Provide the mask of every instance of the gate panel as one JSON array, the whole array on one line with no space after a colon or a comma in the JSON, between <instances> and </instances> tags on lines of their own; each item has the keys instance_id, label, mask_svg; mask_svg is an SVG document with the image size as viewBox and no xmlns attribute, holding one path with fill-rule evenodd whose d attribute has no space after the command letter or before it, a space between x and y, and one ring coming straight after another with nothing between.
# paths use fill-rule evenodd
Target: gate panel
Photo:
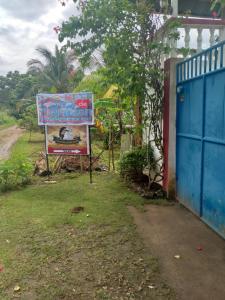
<instances>
[{"instance_id":1,"label":"gate panel","mask_svg":"<svg viewBox=\"0 0 225 300\"><path fill-rule=\"evenodd\" d=\"M199 216L216 231L225 238L225 54L225 41L201 53L178 64L177 71L177 157L176 165L177 179L177 198L186 206Z\"/></svg>"},{"instance_id":2,"label":"gate panel","mask_svg":"<svg viewBox=\"0 0 225 300\"><path fill-rule=\"evenodd\" d=\"M202 129L203 95L203 81L201 77L200 79L187 82L180 86L180 93L178 96L178 101L177 136L177 194L179 195L179 199L183 204L191 209L194 213L200 214L200 198L201 188L200 190L201 182L201 149Z\"/></svg>"},{"instance_id":3,"label":"gate panel","mask_svg":"<svg viewBox=\"0 0 225 300\"><path fill-rule=\"evenodd\" d=\"M202 217L204 221L225 237L225 145L209 142L205 142L204 149L203 185L202 213Z\"/></svg>"},{"instance_id":4,"label":"gate panel","mask_svg":"<svg viewBox=\"0 0 225 300\"><path fill-rule=\"evenodd\" d=\"M206 75L205 112L205 125L204 150L203 173L203 183L202 206L202 218L211 226L220 233L225 236L225 175L224 177L225 169L225 71L221 70L220 72Z\"/></svg>"},{"instance_id":5,"label":"gate panel","mask_svg":"<svg viewBox=\"0 0 225 300\"><path fill-rule=\"evenodd\" d=\"M194 212L200 215L200 207L201 205L200 200L201 172L201 142L196 140L180 136L177 141L177 159L178 163L177 170L177 195L179 195L179 200L186 206Z\"/></svg>"},{"instance_id":6,"label":"gate panel","mask_svg":"<svg viewBox=\"0 0 225 300\"><path fill-rule=\"evenodd\" d=\"M187 82L180 86L180 92L178 95L177 127L177 134L184 134L193 135L200 138L202 137L202 122L203 100L203 80L201 77L200 79Z\"/></svg>"},{"instance_id":7,"label":"gate panel","mask_svg":"<svg viewBox=\"0 0 225 300\"><path fill-rule=\"evenodd\" d=\"M217 139L225 141L225 84L225 70L214 74L210 74L206 76L206 83L205 104L205 137Z\"/></svg>"}]
</instances>

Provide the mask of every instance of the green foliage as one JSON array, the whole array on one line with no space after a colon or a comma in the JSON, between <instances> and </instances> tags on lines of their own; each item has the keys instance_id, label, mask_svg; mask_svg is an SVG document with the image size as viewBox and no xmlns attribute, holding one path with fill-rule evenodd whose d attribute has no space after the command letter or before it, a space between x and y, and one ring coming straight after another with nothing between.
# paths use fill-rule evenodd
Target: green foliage
<instances>
[{"instance_id":1,"label":"green foliage","mask_svg":"<svg viewBox=\"0 0 225 300\"><path fill-rule=\"evenodd\" d=\"M13 145L9 160L0 163L0 191L4 192L6 191L18 189L28 184L32 181L32 175L34 167L34 163L38 157L40 149L44 149L44 138L42 134L38 132L34 133L33 142L28 142L29 133L26 132L24 135L19 138L15 145Z\"/></svg>"},{"instance_id":2,"label":"green foliage","mask_svg":"<svg viewBox=\"0 0 225 300\"><path fill-rule=\"evenodd\" d=\"M83 60L87 59L93 54L95 50L104 47L103 56L111 83L117 84L122 87L126 95L144 95L146 80L146 74L148 70L157 67L152 63L155 63L160 54L163 53L165 48L169 44L165 44L160 40L156 40L155 36L162 20L155 14L154 5L154 1L145 0L141 1L133 1L121 0L117 1L111 0L90 0L80 3L82 13L78 16L74 16L62 24L62 29L59 36L60 41L67 39L68 45L75 49L76 53ZM167 35L170 40L178 38L174 34L175 25L171 21L167 31ZM75 0L75 3L80 2Z\"/></svg>"},{"instance_id":3,"label":"green foliage","mask_svg":"<svg viewBox=\"0 0 225 300\"><path fill-rule=\"evenodd\" d=\"M31 175L33 167L30 161L22 158L20 158L15 161L9 160L1 164L0 165L0 190L4 192L10 190L23 186L30 183L31 181Z\"/></svg>"},{"instance_id":4,"label":"green foliage","mask_svg":"<svg viewBox=\"0 0 225 300\"><path fill-rule=\"evenodd\" d=\"M107 81L106 77L104 76L103 69L99 69L98 71L94 72L89 75L85 76L79 84L75 87L74 92L89 91L91 91L94 95L95 99L98 99L103 97L110 85Z\"/></svg>"},{"instance_id":5,"label":"green foliage","mask_svg":"<svg viewBox=\"0 0 225 300\"><path fill-rule=\"evenodd\" d=\"M111 98L100 98L95 101L96 117L98 124L99 121L104 128L104 132L107 132L111 130L115 132L119 131L120 135L126 130L124 125L129 124L130 126L133 122L133 113L132 106L128 98L122 98L122 95L120 93L120 89L116 88L114 91L113 86L110 87L111 93Z\"/></svg>"},{"instance_id":6,"label":"green foliage","mask_svg":"<svg viewBox=\"0 0 225 300\"><path fill-rule=\"evenodd\" d=\"M130 1L126 0L91 0L83 1L73 0L80 8L81 13L71 18L63 23L59 36L60 41L67 40L67 46L73 48L82 61L88 60L96 50L102 49L105 66L105 74L110 84L116 85L118 88L119 99L126 100L126 107L123 109L131 112L135 121L126 124L134 124L136 127L137 144L141 142L143 125L153 128L159 127L162 115L163 89L163 72L161 66L161 56L171 51L170 42L179 38L176 30L178 22L172 21L167 26L162 29L162 25L165 24L167 17L158 16L155 12L155 0ZM146 102L155 102L153 104L155 112L151 122L144 123L144 119L142 116L145 110L145 106ZM119 116L121 125L121 116Z\"/></svg>"},{"instance_id":7,"label":"green foliage","mask_svg":"<svg viewBox=\"0 0 225 300\"><path fill-rule=\"evenodd\" d=\"M121 159L119 163L120 167L120 173L124 178L127 174L132 175L137 175L142 174L143 168L146 166L147 162L146 155L145 151L141 148L137 148L124 154Z\"/></svg>"},{"instance_id":8,"label":"green foliage","mask_svg":"<svg viewBox=\"0 0 225 300\"><path fill-rule=\"evenodd\" d=\"M113 99L97 99L99 100L95 101L95 108L97 111L97 117L100 121L104 122L104 127L108 128L107 129L115 123L116 115L116 114L122 109L117 106L117 101L116 101Z\"/></svg>"},{"instance_id":9,"label":"green foliage","mask_svg":"<svg viewBox=\"0 0 225 300\"><path fill-rule=\"evenodd\" d=\"M0 113L0 126L6 126L10 125L9 126L15 123L15 119L12 117L8 115L10 114L6 113L8 112L2 111Z\"/></svg>"},{"instance_id":10,"label":"green foliage","mask_svg":"<svg viewBox=\"0 0 225 300\"><path fill-rule=\"evenodd\" d=\"M220 17L225 18L225 0L212 0L211 3L211 9L213 17Z\"/></svg>"},{"instance_id":11,"label":"green foliage","mask_svg":"<svg viewBox=\"0 0 225 300\"><path fill-rule=\"evenodd\" d=\"M72 71L72 75L71 73L69 79L70 90L72 91L74 87L77 87L80 83L84 77L85 76L84 73L83 69L79 68L77 69L73 72Z\"/></svg>"},{"instance_id":12,"label":"green foliage","mask_svg":"<svg viewBox=\"0 0 225 300\"><path fill-rule=\"evenodd\" d=\"M36 131L39 130L40 127L38 126L37 113L36 105L34 104L27 106L26 108L21 116L21 118L19 124L20 126L25 128L26 129L30 132L30 136L32 131Z\"/></svg>"},{"instance_id":13,"label":"green foliage","mask_svg":"<svg viewBox=\"0 0 225 300\"><path fill-rule=\"evenodd\" d=\"M124 153L119 162L120 174L122 177L129 178L137 178L142 175L143 171L143 169L149 165L149 164L153 165L155 164L154 159L154 154L152 148L147 146L143 146L145 147L138 147L126 153Z\"/></svg>"},{"instance_id":14,"label":"green foliage","mask_svg":"<svg viewBox=\"0 0 225 300\"><path fill-rule=\"evenodd\" d=\"M29 70L30 74L38 74L42 91L50 91L56 93L63 93L71 91L73 87L72 85L76 83L82 79L83 75L83 71L79 68L75 69L74 64L76 61L76 56L74 51L67 51L63 48L59 49L56 44L54 53L44 47L38 47L36 50L38 54L42 57L43 62L38 59L32 59L27 63Z\"/></svg>"},{"instance_id":15,"label":"green foliage","mask_svg":"<svg viewBox=\"0 0 225 300\"><path fill-rule=\"evenodd\" d=\"M38 90L38 84L36 75L28 74L21 74L17 71L12 72L8 72L6 76L0 76L0 107L3 108L8 109L14 117L18 118L18 106L20 106L20 101L24 102L24 99L34 97Z\"/></svg>"},{"instance_id":16,"label":"green foliage","mask_svg":"<svg viewBox=\"0 0 225 300\"><path fill-rule=\"evenodd\" d=\"M30 99L31 98L27 99L20 99L15 102L14 108L12 112L10 113L17 119L21 119L23 117L24 113L27 109L30 106L35 103L35 102L34 98Z\"/></svg>"}]
</instances>

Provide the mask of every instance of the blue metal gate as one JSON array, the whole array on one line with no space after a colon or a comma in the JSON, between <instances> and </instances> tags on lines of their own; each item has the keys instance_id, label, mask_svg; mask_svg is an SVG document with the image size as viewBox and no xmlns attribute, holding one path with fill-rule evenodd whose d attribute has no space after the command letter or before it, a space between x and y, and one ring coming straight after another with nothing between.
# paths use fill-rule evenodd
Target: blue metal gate
<instances>
[{"instance_id":1,"label":"blue metal gate","mask_svg":"<svg viewBox=\"0 0 225 300\"><path fill-rule=\"evenodd\" d=\"M225 238L225 42L222 42L182 62L177 65L177 154L176 152L177 196L178 200L199 216L210 226Z\"/></svg>"}]
</instances>

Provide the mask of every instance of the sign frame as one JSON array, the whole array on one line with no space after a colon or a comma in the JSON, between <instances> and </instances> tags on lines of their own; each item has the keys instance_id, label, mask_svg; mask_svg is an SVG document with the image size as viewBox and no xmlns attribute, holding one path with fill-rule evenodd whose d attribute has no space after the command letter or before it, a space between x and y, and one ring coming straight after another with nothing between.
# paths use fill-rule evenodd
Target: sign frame
<instances>
[{"instance_id":1,"label":"sign frame","mask_svg":"<svg viewBox=\"0 0 225 300\"><path fill-rule=\"evenodd\" d=\"M53 94L41 93L36 95L36 102L38 118L38 125L43 126L47 125L48 126L66 125L71 126L90 125L88 126L94 125L94 100L93 93L89 92L82 92L78 93L71 93L57 94ZM86 107L78 107L78 101L84 101L90 100L90 103L85 104L91 106L91 121L84 120L80 117L81 120L75 120L79 116L72 116L68 109L67 113L68 115L67 117L61 115L62 119L57 121L56 120L58 119L54 117L55 121L49 117L49 119L45 121L43 119L45 118L40 114L45 110L40 106L44 103L50 102L54 103L59 107L58 118L60 114L60 109L65 111L66 111L65 107L62 109L62 105L66 106L66 104L71 103L71 109L74 105L74 112L79 110L79 112ZM70 118L74 120L67 120ZM43 101L42 104L39 102ZM90 108L85 108L88 109Z\"/></svg>"},{"instance_id":2,"label":"sign frame","mask_svg":"<svg viewBox=\"0 0 225 300\"><path fill-rule=\"evenodd\" d=\"M66 149L57 149L57 146L54 153L49 151L49 139L48 141L49 133L49 128L54 127L63 127L67 126L67 124L65 125L66 126L57 124L58 125L47 125L45 126L46 130L45 138L46 146L46 151L47 155L66 156L89 156L91 151L90 152L91 147L90 142L90 134L89 125L68 125L68 127L73 127L71 128L78 127L86 127L86 149L87 149L86 153L81 153L77 152L80 150L74 149L77 147L73 147L75 148L70 150L68 148L67 150L65 145L65 148ZM54 151L54 147L53 150Z\"/></svg>"}]
</instances>

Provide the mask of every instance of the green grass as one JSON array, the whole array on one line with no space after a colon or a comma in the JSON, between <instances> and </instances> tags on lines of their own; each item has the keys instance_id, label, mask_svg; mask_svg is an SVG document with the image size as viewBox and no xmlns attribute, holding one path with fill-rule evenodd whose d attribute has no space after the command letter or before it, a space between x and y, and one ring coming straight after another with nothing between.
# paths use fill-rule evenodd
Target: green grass
<instances>
[{"instance_id":1,"label":"green grass","mask_svg":"<svg viewBox=\"0 0 225 300\"><path fill-rule=\"evenodd\" d=\"M57 184L47 184L41 181L37 185L29 187L23 190L6 194L0 198L0 260L5 272L0 273L0 299L12 299L16 295L13 291L14 286L18 284L21 288L20 299L173 299L173 292L164 284L159 276L158 263L156 259L147 253L136 231L126 206L131 204L142 208L142 199L125 187L115 175L107 174L94 174L94 184L90 186L88 175L57 176ZM84 212L77 214L72 214L70 209L77 206L84 206ZM153 291L147 287L153 282L158 287Z\"/></svg>"},{"instance_id":2,"label":"green grass","mask_svg":"<svg viewBox=\"0 0 225 300\"><path fill-rule=\"evenodd\" d=\"M26 185L38 181L37 178L32 176L34 171L35 161L40 157L40 152L44 147L43 136L39 133L34 133L32 138L30 142L29 135L26 133L18 139L17 143L13 145L11 151L9 159L5 160L1 160L0 165L1 169L0 184L0 194L11 190L17 190L22 188Z\"/></svg>"},{"instance_id":3,"label":"green grass","mask_svg":"<svg viewBox=\"0 0 225 300\"><path fill-rule=\"evenodd\" d=\"M24 157L32 159L32 161L35 161L38 157L40 152L45 150L44 149L44 136L42 133L38 132L33 132L31 138L30 142L29 140L29 133L25 133L24 135L20 137L16 144L13 145L12 150L10 156L10 160L16 160L19 158Z\"/></svg>"},{"instance_id":4,"label":"green grass","mask_svg":"<svg viewBox=\"0 0 225 300\"><path fill-rule=\"evenodd\" d=\"M0 300L6 300L18 298L24 300L57 300L64 299L68 300L117 299L131 300L141 299L145 300L158 299L175 299L174 293L165 283L160 276L158 261L145 248L137 232L127 208L127 204L143 209L143 200L124 185L120 178L110 173L93 173L94 184L90 185L88 174L81 175L74 173L54 176L56 184L45 183L43 178L35 179L34 184L21 190L2 194L0 198L0 266L3 266L3 270L0 274ZM22 155L35 159L43 146L43 135L36 133L33 137L32 142L28 143L28 134L24 135L13 148L10 160L15 160ZM84 207L84 211L78 214L71 213L71 209L78 206ZM20 286L20 292L13 291L16 285ZM155 289L148 289L151 284L155 284Z\"/></svg>"},{"instance_id":5,"label":"green grass","mask_svg":"<svg viewBox=\"0 0 225 300\"><path fill-rule=\"evenodd\" d=\"M7 112L3 111L1 111L0 114L0 130L12 126L16 124L16 121L13 117L9 116Z\"/></svg>"}]
</instances>

